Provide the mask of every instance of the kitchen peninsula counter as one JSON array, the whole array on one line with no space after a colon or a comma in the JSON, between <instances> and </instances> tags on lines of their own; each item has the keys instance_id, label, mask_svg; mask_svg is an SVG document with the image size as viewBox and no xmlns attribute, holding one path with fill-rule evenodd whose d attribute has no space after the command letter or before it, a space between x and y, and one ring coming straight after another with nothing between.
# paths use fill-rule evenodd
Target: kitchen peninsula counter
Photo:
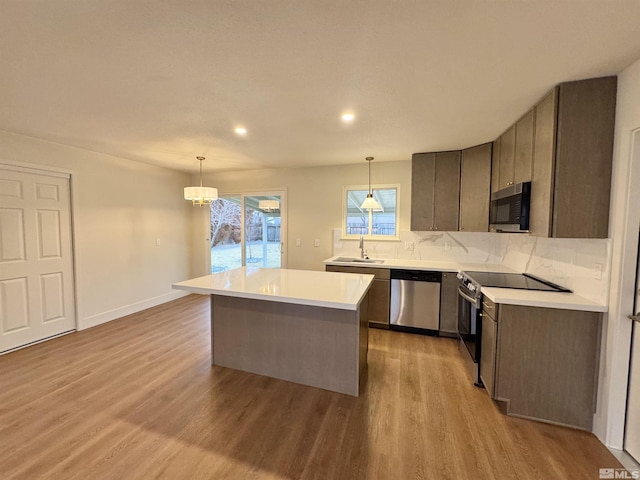
<instances>
[{"instance_id":1,"label":"kitchen peninsula counter","mask_svg":"<svg viewBox=\"0 0 640 480\"><path fill-rule=\"evenodd\" d=\"M512 289L482 286L482 293L495 303L525 306L529 306L567 310L589 311L603 313L609 310L605 303L599 302L574 293L545 292L517 289ZM472 271L507 273L522 273L509 267L499 264L477 263L431 260L395 259L379 259L368 262L355 261L348 262L340 261L341 256L333 256L322 262L326 265L365 268L435 271L445 272Z\"/></svg>"},{"instance_id":2,"label":"kitchen peninsula counter","mask_svg":"<svg viewBox=\"0 0 640 480\"><path fill-rule=\"evenodd\" d=\"M243 267L176 283L172 288L211 296L212 364L232 368L357 396L367 368L368 333L367 304L373 275L281 269Z\"/></svg>"}]
</instances>

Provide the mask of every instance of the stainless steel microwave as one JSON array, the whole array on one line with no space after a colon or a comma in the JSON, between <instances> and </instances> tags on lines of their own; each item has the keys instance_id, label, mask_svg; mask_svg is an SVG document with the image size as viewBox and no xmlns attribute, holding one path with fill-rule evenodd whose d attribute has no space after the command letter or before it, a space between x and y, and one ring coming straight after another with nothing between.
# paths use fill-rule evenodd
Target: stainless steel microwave
<instances>
[{"instance_id":1,"label":"stainless steel microwave","mask_svg":"<svg viewBox=\"0 0 640 480\"><path fill-rule=\"evenodd\" d=\"M524 233L529 232L529 225L531 186L531 182L523 182L508 187L496 192L491 196L490 215L490 231L495 232L507 232Z\"/></svg>"}]
</instances>

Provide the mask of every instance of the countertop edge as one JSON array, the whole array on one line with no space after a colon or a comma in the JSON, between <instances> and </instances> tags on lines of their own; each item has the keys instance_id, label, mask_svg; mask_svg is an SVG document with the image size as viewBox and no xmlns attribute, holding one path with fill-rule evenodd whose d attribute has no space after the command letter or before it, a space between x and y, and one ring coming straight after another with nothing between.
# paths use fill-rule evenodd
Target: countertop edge
<instances>
[{"instance_id":1,"label":"countertop edge","mask_svg":"<svg viewBox=\"0 0 640 480\"><path fill-rule=\"evenodd\" d=\"M358 274L368 278L369 282L356 303L334 302L326 300L317 300L294 297L280 296L269 294L262 294L251 292L244 292L182 285L178 283L172 284L173 289L185 291L197 294L208 295L217 295L275 302L336 309L356 311L372 285L375 277L373 274ZM347 276L352 274L345 273Z\"/></svg>"},{"instance_id":2,"label":"countertop edge","mask_svg":"<svg viewBox=\"0 0 640 480\"><path fill-rule=\"evenodd\" d=\"M461 270L469 270L492 271L508 273L520 273L520 272L508 267L499 264L487 263L459 262L442 262L425 260L405 259L378 259L384 261L380 263L350 262L339 262L332 259L340 256L333 256L321 262L326 266L336 266L360 268L377 268L407 270L437 271L449 273L456 273ZM419 262L418 264L413 262Z\"/></svg>"},{"instance_id":3,"label":"countertop edge","mask_svg":"<svg viewBox=\"0 0 640 480\"><path fill-rule=\"evenodd\" d=\"M598 304L578 295L571 293L522 291L526 293L521 296L514 294L512 289L508 289L493 287L482 287L482 293L493 302L499 304L503 304L549 308L606 313L608 309L607 305ZM546 296L553 296L554 298L547 299ZM524 298L527 296L531 298Z\"/></svg>"},{"instance_id":4,"label":"countertop edge","mask_svg":"<svg viewBox=\"0 0 640 480\"><path fill-rule=\"evenodd\" d=\"M492 287L482 287L482 291L488 298L496 303L515 305L597 312L604 313L608 312L608 306L594 302L580 295L554 292L540 292ZM384 259L384 263L338 262L332 260L340 256L333 256L323 261L324 265L361 268L378 268L450 272L455 272L462 270L497 271L511 273L522 273L498 264L476 264L465 262L444 262L439 264L435 261L430 264L429 260L408 260L404 264L402 259ZM416 265L411 262L420 262L424 265Z\"/></svg>"}]
</instances>

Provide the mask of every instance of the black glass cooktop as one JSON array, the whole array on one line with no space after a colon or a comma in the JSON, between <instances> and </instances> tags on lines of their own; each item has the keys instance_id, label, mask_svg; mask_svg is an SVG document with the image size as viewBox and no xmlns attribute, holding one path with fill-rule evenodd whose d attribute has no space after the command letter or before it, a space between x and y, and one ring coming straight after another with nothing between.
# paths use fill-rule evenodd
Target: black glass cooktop
<instances>
[{"instance_id":1,"label":"black glass cooktop","mask_svg":"<svg viewBox=\"0 0 640 480\"><path fill-rule=\"evenodd\" d=\"M518 289L563 292L571 292L571 290L565 288L529 274L504 273L480 272L464 271L468 277L484 287L494 287Z\"/></svg>"}]
</instances>

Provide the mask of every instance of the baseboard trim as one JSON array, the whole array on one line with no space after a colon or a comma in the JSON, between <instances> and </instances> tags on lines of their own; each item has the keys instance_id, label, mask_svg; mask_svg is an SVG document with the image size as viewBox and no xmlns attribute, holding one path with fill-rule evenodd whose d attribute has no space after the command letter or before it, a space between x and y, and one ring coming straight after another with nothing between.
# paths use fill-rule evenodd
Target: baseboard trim
<instances>
[{"instance_id":1,"label":"baseboard trim","mask_svg":"<svg viewBox=\"0 0 640 480\"><path fill-rule=\"evenodd\" d=\"M640 463L636 461L633 457L624 450L612 448L608 448L609 450L620 462L628 471L632 472L636 471L640 472Z\"/></svg>"},{"instance_id":2,"label":"baseboard trim","mask_svg":"<svg viewBox=\"0 0 640 480\"><path fill-rule=\"evenodd\" d=\"M190 294L190 292L180 291L173 291L162 295L104 312L86 317L78 322L78 331L97 326L122 317L165 303L181 298Z\"/></svg>"}]
</instances>

